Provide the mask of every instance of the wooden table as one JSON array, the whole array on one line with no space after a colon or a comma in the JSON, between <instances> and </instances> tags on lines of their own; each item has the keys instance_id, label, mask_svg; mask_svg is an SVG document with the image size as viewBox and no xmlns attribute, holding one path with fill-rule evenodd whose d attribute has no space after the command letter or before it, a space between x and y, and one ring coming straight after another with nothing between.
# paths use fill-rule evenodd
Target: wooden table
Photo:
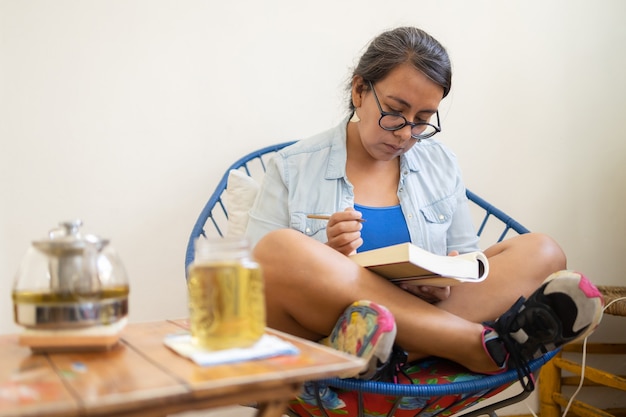
<instances>
[{"instance_id":1,"label":"wooden table","mask_svg":"<svg viewBox=\"0 0 626 417\"><path fill-rule=\"evenodd\" d=\"M97 352L51 353L33 354L29 348L18 345L18 335L0 335L0 416L162 416L178 412L240 404L244 405L257 404L257 416L278 417L285 411L287 402L298 394L305 381L333 377L345 371L356 372L363 366L362 360L305 340L269 329L268 333L276 335L294 344L301 352L297 355L287 355L263 360L242 362L236 364L201 367L165 347L162 340L166 335L186 330L186 320L130 323L124 330L119 343L109 350Z\"/></svg>"}]
</instances>

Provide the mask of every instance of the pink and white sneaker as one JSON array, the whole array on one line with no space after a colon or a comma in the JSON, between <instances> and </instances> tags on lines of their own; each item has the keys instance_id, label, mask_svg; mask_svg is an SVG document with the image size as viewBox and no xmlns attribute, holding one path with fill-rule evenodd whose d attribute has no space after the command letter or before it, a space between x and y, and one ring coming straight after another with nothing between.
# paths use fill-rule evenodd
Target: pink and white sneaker
<instances>
[{"instance_id":1,"label":"pink and white sneaker","mask_svg":"<svg viewBox=\"0 0 626 417\"><path fill-rule=\"evenodd\" d=\"M528 361L539 357L568 343L584 339L596 329L601 320L604 303L602 294L583 274L567 270L563 270L550 275L536 291L526 300L523 296L505 313L493 322L484 323L486 329L483 335L484 348L497 365L503 368L523 370L519 378L530 376L524 370L528 370Z\"/></svg>"}]
</instances>

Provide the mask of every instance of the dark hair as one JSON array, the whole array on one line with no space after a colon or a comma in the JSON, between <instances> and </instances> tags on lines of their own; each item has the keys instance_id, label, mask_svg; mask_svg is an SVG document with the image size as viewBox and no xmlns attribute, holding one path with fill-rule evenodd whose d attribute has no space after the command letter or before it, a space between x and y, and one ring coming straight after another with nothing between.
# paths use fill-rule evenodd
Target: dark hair
<instances>
[{"instance_id":1,"label":"dark hair","mask_svg":"<svg viewBox=\"0 0 626 417\"><path fill-rule=\"evenodd\" d=\"M347 89L351 91L353 77L360 76L365 80L374 83L384 78L392 70L399 65L407 63L423 73L434 82L443 88L443 97L446 97L450 90L451 86L452 71L449 57L444 47L432 36L420 29L413 27L400 27L382 33L371 41L354 70ZM354 106L349 95L349 110L354 111Z\"/></svg>"}]
</instances>

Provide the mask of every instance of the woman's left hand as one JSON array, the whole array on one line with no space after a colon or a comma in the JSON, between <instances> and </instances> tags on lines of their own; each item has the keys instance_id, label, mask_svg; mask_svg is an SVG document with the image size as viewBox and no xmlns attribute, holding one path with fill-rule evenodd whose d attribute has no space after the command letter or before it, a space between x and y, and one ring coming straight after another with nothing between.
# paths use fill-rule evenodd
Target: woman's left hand
<instances>
[{"instance_id":1,"label":"woman's left hand","mask_svg":"<svg viewBox=\"0 0 626 417\"><path fill-rule=\"evenodd\" d=\"M399 285L402 289L415 295L427 302L433 304L447 299L450 295L451 290L450 286L441 287L431 286L425 286L408 285ZM447 256L458 256L459 252L455 250L450 252Z\"/></svg>"}]
</instances>

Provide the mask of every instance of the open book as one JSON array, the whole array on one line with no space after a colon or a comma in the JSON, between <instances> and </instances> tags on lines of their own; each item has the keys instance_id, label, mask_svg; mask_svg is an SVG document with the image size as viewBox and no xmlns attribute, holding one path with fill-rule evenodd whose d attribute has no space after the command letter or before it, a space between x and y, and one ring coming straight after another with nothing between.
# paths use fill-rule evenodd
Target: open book
<instances>
[{"instance_id":1,"label":"open book","mask_svg":"<svg viewBox=\"0 0 626 417\"><path fill-rule=\"evenodd\" d=\"M487 277L489 270L488 260L482 252L473 252L455 256L446 256L434 254L409 243L404 243L358 253L350 256L356 263L371 270L397 284L431 285L436 286L450 286L465 282L480 282Z\"/></svg>"}]
</instances>

